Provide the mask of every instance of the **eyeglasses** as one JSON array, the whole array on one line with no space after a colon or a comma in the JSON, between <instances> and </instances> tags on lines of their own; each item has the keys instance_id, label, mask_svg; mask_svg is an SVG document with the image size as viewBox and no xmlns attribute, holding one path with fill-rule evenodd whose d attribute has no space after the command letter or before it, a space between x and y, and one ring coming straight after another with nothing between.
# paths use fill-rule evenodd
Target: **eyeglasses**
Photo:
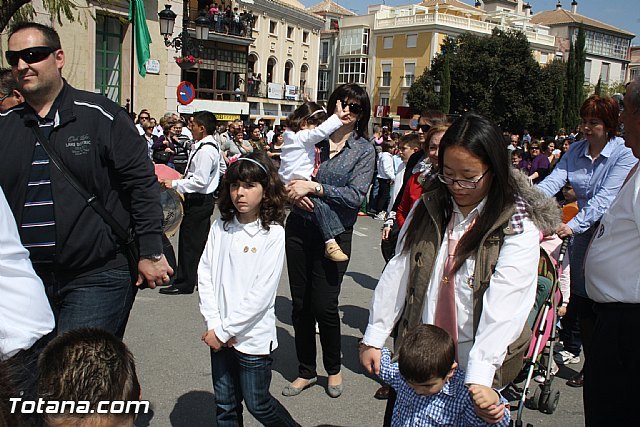
<instances>
[{"instance_id":1,"label":"eyeglasses","mask_svg":"<svg viewBox=\"0 0 640 427\"><path fill-rule=\"evenodd\" d=\"M47 58L50 54L58 50L58 49L46 46L39 46L25 49L18 51L6 51L5 56L9 65L14 67L18 65L20 59L21 59L28 64L32 64L40 62Z\"/></svg>"},{"instance_id":2,"label":"eyeglasses","mask_svg":"<svg viewBox=\"0 0 640 427\"><path fill-rule=\"evenodd\" d=\"M139 120L146 120L150 119L150 116L139 116Z\"/></svg>"},{"instance_id":3,"label":"eyeglasses","mask_svg":"<svg viewBox=\"0 0 640 427\"><path fill-rule=\"evenodd\" d=\"M349 106L349 111L352 113L357 114L362 113L363 109L361 105L356 103L348 103L348 101L342 100L341 99L342 108L344 109Z\"/></svg>"},{"instance_id":4,"label":"eyeglasses","mask_svg":"<svg viewBox=\"0 0 640 427\"><path fill-rule=\"evenodd\" d=\"M443 174L439 173L437 175L438 179L443 183L448 186L452 186L456 183L458 183L459 187L465 189L476 189L478 184L483 178L489 170L488 168L481 176L474 180L455 179L448 177Z\"/></svg>"},{"instance_id":5,"label":"eyeglasses","mask_svg":"<svg viewBox=\"0 0 640 427\"><path fill-rule=\"evenodd\" d=\"M1 103L11 95L11 93L5 95L1 97L0 98L0 103Z\"/></svg>"},{"instance_id":6,"label":"eyeglasses","mask_svg":"<svg viewBox=\"0 0 640 427\"><path fill-rule=\"evenodd\" d=\"M541 148L537 146L533 146L529 148L532 150L538 150Z\"/></svg>"},{"instance_id":7,"label":"eyeglasses","mask_svg":"<svg viewBox=\"0 0 640 427\"><path fill-rule=\"evenodd\" d=\"M418 125L418 129L422 131L424 133L428 132L431 127L431 125L427 124L421 124L423 125Z\"/></svg>"}]
</instances>

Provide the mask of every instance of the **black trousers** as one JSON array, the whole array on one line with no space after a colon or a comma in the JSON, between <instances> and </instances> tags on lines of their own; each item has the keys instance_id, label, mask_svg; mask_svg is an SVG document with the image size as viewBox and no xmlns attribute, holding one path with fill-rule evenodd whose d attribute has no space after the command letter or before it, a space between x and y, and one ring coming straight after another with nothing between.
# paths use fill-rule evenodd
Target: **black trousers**
<instances>
[{"instance_id":1,"label":"black trousers","mask_svg":"<svg viewBox=\"0 0 640 427\"><path fill-rule=\"evenodd\" d=\"M192 292L197 284L197 269L199 261L205 247L211 223L210 218L213 213L214 207L214 199L212 193L207 195L196 193L191 194L186 193L184 203L184 216L180 228L178 248L178 269L175 281L174 286L184 291Z\"/></svg>"},{"instance_id":2,"label":"black trousers","mask_svg":"<svg viewBox=\"0 0 640 427\"><path fill-rule=\"evenodd\" d=\"M390 195L391 180L389 179L377 178L378 184L378 192L374 202L374 210L377 212L387 211L388 205L389 205Z\"/></svg>"},{"instance_id":3,"label":"black trousers","mask_svg":"<svg viewBox=\"0 0 640 427\"><path fill-rule=\"evenodd\" d=\"M595 304L596 319L590 351L585 363L583 398L585 411L586 427L615 426L627 426L638 425L638 418L634 408L637 404L637 394L633 390L640 380L640 341L638 337L638 325L640 325L640 304L611 303L613 304Z\"/></svg>"},{"instance_id":4,"label":"black trousers","mask_svg":"<svg viewBox=\"0 0 640 427\"><path fill-rule=\"evenodd\" d=\"M324 257L324 242L317 226L292 212L288 218L285 229L286 233L286 256L292 302L292 322L294 327L296 351L299 363L299 377L309 379L316 377L316 344L315 321L318 324L323 355L324 368L329 375L339 374L341 367L341 344L340 321L338 310L338 302L342 281L349 262L334 262ZM347 255L351 255L352 228L348 228L345 232L335 237L336 241Z\"/></svg>"}]
</instances>

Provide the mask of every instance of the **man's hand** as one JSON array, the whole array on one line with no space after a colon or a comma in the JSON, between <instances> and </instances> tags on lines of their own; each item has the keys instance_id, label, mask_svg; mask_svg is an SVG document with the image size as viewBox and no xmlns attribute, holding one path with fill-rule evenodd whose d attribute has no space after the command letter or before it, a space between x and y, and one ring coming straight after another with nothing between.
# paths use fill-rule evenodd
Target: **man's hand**
<instances>
[{"instance_id":1,"label":"man's hand","mask_svg":"<svg viewBox=\"0 0 640 427\"><path fill-rule=\"evenodd\" d=\"M381 350L377 348L361 344L359 348L360 357L360 361L362 365L369 374L374 374L379 375L380 372Z\"/></svg>"},{"instance_id":2,"label":"man's hand","mask_svg":"<svg viewBox=\"0 0 640 427\"><path fill-rule=\"evenodd\" d=\"M561 224L556 231L556 232L558 236L559 237L563 239L567 237L572 235L573 233L572 229L566 224Z\"/></svg>"},{"instance_id":3,"label":"man's hand","mask_svg":"<svg viewBox=\"0 0 640 427\"><path fill-rule=\"evenodd\" d=\"M135 286L140 286L145 280L151 290L152 289L159 285L169 282L170 278L174 273L173 269L169 265L164 255L159 261L155 261L148 259L140 258L138 265L138 279Z\"/></svg>"},{"instance_id":4,"label":"man's hand","mask_svg":"<svg viewBox=\"0 0 640 427\"><path fill-rule=\"evenodd\" d=\"M205 332L202 336L201 340L207 344L215 352L219 351L223 346L227 346L221 341L220 341L216 335L213 329Z\"/></svg>"},{"instance_id":5,"label":"man's hand","mask_svg":"<svg viewBox=\"0 0 640 427\"><path fill-rule=\"evenodd\" d=\"M162 187L169 189L173 188L172 187L172 180L166 179L161 179L159 181Z\"/></svg>"},{"instance_id":6,"label":"man's hand","mask_svg":"<svg viewBox=\"0 0 640 427\"><path fill-rule=\"evenodd\" d=\"M489 387L472 383L469 387L469 392L474 403L474 408L477 415L486 422L490 424L498 423L504 417L505 405L500 403L500 398L497 392Z\"/></svg>"}]
</instances>

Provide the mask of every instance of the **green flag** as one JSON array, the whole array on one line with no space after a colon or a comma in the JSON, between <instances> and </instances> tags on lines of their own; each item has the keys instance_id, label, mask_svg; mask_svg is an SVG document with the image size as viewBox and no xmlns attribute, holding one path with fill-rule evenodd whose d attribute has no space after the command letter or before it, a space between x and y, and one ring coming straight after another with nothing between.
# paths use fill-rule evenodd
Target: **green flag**
<instances>
[{"instance_id":1,"label":"green flag","mask_svg":"<svg viewBox=\"0 0 640 427\"><path fill-rule=\"evenodd\" d=\"M143 0L131 0L129 6L129 14L128 18L131 23L132 21L134 36L137 61L139 74L144 77L146 74L146 70L145 65L150 57L150 51L149 46L152 42L151 39L146 21L146 17Z\"/></svg>"}]
</instances>

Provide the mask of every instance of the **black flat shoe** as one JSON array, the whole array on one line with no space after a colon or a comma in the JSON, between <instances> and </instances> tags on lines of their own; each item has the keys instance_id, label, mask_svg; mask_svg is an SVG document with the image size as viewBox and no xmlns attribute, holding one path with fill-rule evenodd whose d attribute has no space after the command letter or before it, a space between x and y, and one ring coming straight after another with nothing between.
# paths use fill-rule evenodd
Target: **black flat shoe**
<instances>
[{"instance_id":1,"label":"black flat shoe","mask_svg":"<svg viewBox=\"0 0 640 427\"><path fill-rule=\"evenodd\" d=\"M192 294L194 290L188 291L186 291L172 285L172 286L165 287L160 289L159 293L167 295L191 294Z\"/></svg>"},{"instance_id":2,"label":"black flat shoe","mask_svg":"<svg viewBox=\"0 0 640 427\"><path fill-rule=\"evenodd\" d=\"M580 373L573 377L569 379L566 383L568 386L576 388L583 387L584 382L584 378L582 370Z\"/></svg>"}]
</instances>

